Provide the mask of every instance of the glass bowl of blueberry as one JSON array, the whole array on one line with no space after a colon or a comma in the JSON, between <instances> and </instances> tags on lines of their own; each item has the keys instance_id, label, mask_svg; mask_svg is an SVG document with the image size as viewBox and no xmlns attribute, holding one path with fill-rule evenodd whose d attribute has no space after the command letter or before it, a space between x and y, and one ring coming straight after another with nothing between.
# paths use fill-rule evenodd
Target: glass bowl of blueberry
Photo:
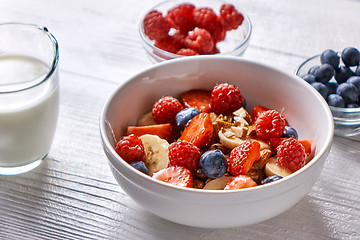
<instances>
[{"instance_id":1,"label":"glass bowl of blueberry","mask_svg":"<svg viewBox=\"0 0 360 240\"><path fill-rule=\"evenodd\" d=\"M221 0L192 0L184 2L183 0L169 0L156 5L145 13L140 21L139 31L143 46L153 62L158 62L186 56L219 54L224 55L241 56L248 47L252 30L251 22L247 14L241 9L241 5L236 2L231 3Z\"/></svg>"},{"instance_id":2,"label":"glass bowl of blueberry","mask_svg":"<svg viewBox=\"0 0 360 240\"><path fill-rule=\"evenodd\" d=\"M296 75L300 77L313 86L324 98L327 102L332 112L335 126L335 135L345 137L354 140L360 141L360 51L354 47L346 47L340 52L329 49L324 50L321 54L311 57L301 64L296 71Z\"/></svg>"}]
</instances>

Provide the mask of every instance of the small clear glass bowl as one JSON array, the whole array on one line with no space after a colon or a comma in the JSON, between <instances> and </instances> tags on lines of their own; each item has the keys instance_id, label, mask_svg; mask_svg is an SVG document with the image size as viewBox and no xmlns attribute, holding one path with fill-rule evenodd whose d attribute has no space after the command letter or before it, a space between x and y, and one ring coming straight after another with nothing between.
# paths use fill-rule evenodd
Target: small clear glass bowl
<instances>
[{"instance_id":1,"label":"small clear glass bowl","mask_svg":"<svg viewBox=\"0 0 360 240\"><path fill-rule=\"evenodd\" d=\"M347 138L358 141L360 141L360 108L341 108L330 106L331 111L333 116L335 131L335 135ZM320 54L308 59L301 64L296 70L295 74L300 77L308 73L309 69L313 66L317 65L321 65L320 58Z\"/></svg>"},{"instance_id":2,"label":"small clear glass bowl","mask_svg":"<svg viewBox=\"0 0 360 240\"><path fill-rule=\"evenodd\" d=\"M186 56L179 55L165 51L155 46L154 45L154 41L148 38L144 32L143 24L143 20L146 14L152 10L157 10L163 13L163 16L167 14L168 10L169 10L180 4L183 4L184 2L193 4L197 8L201 7L205 7L210 8L219 16L219 11L222 4L226 3L234 5L235 9L245 17L241 25L235 30L227 31L225 39L222 41L217 43L217 47L220 52L216 55L221 55L240 56L244 53L247 48L249 44L252 31L252 25L249 17L241 8L241 4L238 2L234 2L230 3L222 0L190 0L186 1L182 0L169 0L161 3L155 6L144 14L140 21L139 30L143 46L146 51L150 57L151 61L155 63L177 58L184 57Z\"/></svg>"}]
</instances>

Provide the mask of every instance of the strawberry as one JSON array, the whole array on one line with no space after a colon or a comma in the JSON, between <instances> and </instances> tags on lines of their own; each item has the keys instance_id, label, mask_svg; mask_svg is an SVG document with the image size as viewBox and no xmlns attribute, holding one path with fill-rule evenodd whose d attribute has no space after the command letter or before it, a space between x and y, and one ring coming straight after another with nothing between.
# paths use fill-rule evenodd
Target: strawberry
<instances>
[{"instance_id":1,"label":"strawberry","mask_svg":"<svg viewBox=\"0 0 360 240\"><path fill-rule=\"evenodd\" d=\"M192 187L193 181L191 172L187 169L183 167L177 166L173 166L166 168L158 171L152 174L152 178L168 183L178 186L185 187Z\"/></svg>"},{"instance_id":2,"label":"strawberry","mask_svg":"<svg viewBox=\"0 0 360 240\"><path fill-rule=\"evenodd\" d=\"M159 124L143 126L128 126L127 131L127 135L134 134L137 136L141 136L147 134L156 135L163 139L168 140L172 133L172 125L169 123L165 123L167 124Z\"/></svg>"},{"instance_id":3,"label":"strawberry","mask_svg":"<svg viewBox=\"0 0 360 240\"><path fill-rule=\"evenodd\" d=\"M233 175L235 176L240 175L245 175L249 170L252 166L254 162L260 158L260 146L259 142L252 140L246 140L232 150L230 154L229 165L229 172Z\"/></svg>"},{"instance_id":4,"label":"strawberry","mask_svg":"<svg viewBox=\"0 0 360 240\"><path fill-rule=\"evenodd\" d=\"M200 111L201 112L210 112L211 110L210 99L211 95L211 91L194 89L196 90L192 90L185 92L181 95L181 99L185 107L194 107Z\"/></svg>"},{"instance_id":5,"label":"strawberry","mask_svg":"<svg viewBox=\"0 0 360 240\"><path fill-rule=\"evenodd\" d=\"M199 148L205 147L204 146L208 143L209 143L212 137L213 131L213 126L211 118L209 114L207 113L200 113L190 120L190 121L185 128L180 138L180 140L184 140L190 142Z\"/></svg>"},{"instance_id":6,"label":"strawberry","mask_svg":"<svg viewBox=\"0 0 360 240\"><path fill-rule=\"evenodd\" d=\"M235 190L240 189L253 187L257 186L256 182L253 179L246 175L240 175L238 176L233 178L225 185L224 190Z\"/></svg>"},{"instance_id":7,"label":"strawberry","mask_svg":"<svg viewBox=\"0 0 360 240\"><path fill-rule=\"evenodd\" d=\"M263 106L259 105L257 106L255 106L251 115L252 117L252 123L255 123L256 119L264 112L268 110L271 110Z\"/></svg>"},{"instance_id":8,"label":"strawberry","mask_svg":"<svg viewBox=\"0 0 360 240\"><path fill-rule=\"evenodd\" d=\"M304 146L306 154L307 154L307 156L311 154L312 150L312 141L310 140L299 140L300 143Z\"/></svg>"}]
</instances>

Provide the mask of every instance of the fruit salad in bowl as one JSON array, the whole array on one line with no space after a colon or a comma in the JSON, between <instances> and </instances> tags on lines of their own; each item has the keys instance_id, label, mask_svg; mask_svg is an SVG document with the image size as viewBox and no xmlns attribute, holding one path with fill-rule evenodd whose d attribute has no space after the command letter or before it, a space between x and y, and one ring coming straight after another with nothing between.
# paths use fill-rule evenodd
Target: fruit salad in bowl
<instances>
[{"instance_id":1,"label":"fruit salad in bowl","mask_svg":"<svg viewBox=\"0 0 360 240\"><path fill-rule=\"evenodd\" d=\"M333 136L333 123L330 110L326 102L316 90L298 77L284 73L265 65L231 56L210 55L176 59L156 64L134 76L116 89L105 105L100 120L100 130L103 147L111 170L116 180L124 191L144 209L170 221L190 226L209 228L224 228L248 225L274 217L291 208L309 192L319 176L326 158L330 150Z\"/></svg>"},{"instance_id":2,"label":"fruit salad in bowl","mask_svg":"<svg viewBox=\"0 0 360 240\"><path fill-rule=\"evenodd\" d=\"M249 44L252 28L250 20L246 13L242 10L239 3L231 3L220 0L207 0L189 1L171 0L160 3L145 13L140 22L139 30L143 45L146 51L154 62L158 62L170 59L187 56L217 54L241 56Z\"/></svg>"}]
</instances>

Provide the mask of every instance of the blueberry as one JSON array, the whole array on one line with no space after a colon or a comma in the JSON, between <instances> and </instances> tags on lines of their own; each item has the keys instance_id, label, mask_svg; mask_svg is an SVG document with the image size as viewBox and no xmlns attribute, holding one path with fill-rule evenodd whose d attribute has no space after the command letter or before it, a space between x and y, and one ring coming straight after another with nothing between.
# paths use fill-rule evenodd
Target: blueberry
<instances>
[{"instance_id":1,"label":"blueberry","mask_svg":"<svg viewBox=\"0 0 360 240\"><path fill-rule=\"evenodd\" d=\"M347 83L353 84L358 90L359 95L360 93L360 76L354 76L350 77L347 81Z\"/></svg>"},{"instance_id":2,"label":"blueberry","mask_svg":"<svg viewBox=\"0 0 360 240\"><path fill-rule=\"evenodd\" d=\"M355 71L355 75L358 76L360 76L360 62Z\"/></svg>"},{"instance_id":3,"label":"blueberry","mask_svg":"<svg viewBox=\"0 0 360 240\"><path fill-rule=\"evenodd\" d=\"M315 73L314 75L316 80L317 81L325 84L326 83L334 76L335 72L333 67L329 64L325 64L327 63L324 64L323 63Z\"/></svg>"},{"instance_id":4,"label":"blueberry","mask_svg":"<svg viewBox=\"0 0 360 240\"><path fill-rule=\"evenodd\" d=\"M302 79L309 83L310 84L311 84L316 81L315 78L315 76L311 74L304 74L306 75L302 76Z\"/></svg>"},{"instance_id":5,"label":"blueberry","mask_svg":"<svg viewBox=\"0 0 360 240\"><path fill-rule=\"evenodd\" d=\"M297 129L293 129L295 128L289 126L285 126L285 130L281 137L282 138L289 138L294 137L292 138L298 139L298 134L296 130Z\"/></svg>"},{"instance_id":6,"label":"blueberry","mask_svg":"<svg viewBox=\"0 0 360 240\"><path fill-rule=\"evenodd\" d=\"M325 100L327 97L328 93L328 89L323 83L319 82L315 82L310 85L313 86L324 98Z\"/></svg>"},{"instance_id":7,"label":"blueberry","mask_svg":"<svg viewBox=\"0 0 360 240\"><path fill-rule=\"evenodd\" d=\"M331 65L334 69L337 69L339 66L340 58L337 53L334 50L328 49L321 54L320 59L321 63L324 64L326 63Z\"/></svg>"},{"instance_id":8,"label":"blueberry","mask_svg":"<svg viewBox=\"0 0 360 240\"><path fill-rule=\"evenodd\" d=\"M308 71L308 74L310 74L314 75L315 73L320 67L319 65L314 65L316 66L312 66Z\"/></svg>"},{"instance_id":9,"label":"blueberry","mask_svg":"<svg viewBox=\"0 0 360 240\"><path fill-rule=\"evenodd\" d=\"M359 108L360 106L356 103L349 103L344 106L347 108Z\"/></svg>"},{"instance_id":10,"label":"blueberry","mask_svg":"<svg viewBox=\"0 0 360 240\"><path fill-rule=\"evenodd\" d=\"M335 71L335 78L338 84L340 84L346 82L348 78L349 78L355 74L347 67L343 66L341 67Z\"/></svg>"},{"instance_id":11,"label":"blueberry","mask_svg":"<svg viewBox=\"0 0 360 240\"><path fill-rule=\"evenodd\" d=\"M347 47L342 51L341 56L343 63L347 66L355 66L359 65L360 59L360 54L359 50L353 47Z\"/></svg>"},{"instance_id":12,"label":"blueberry","mask_svg":"<svg viewBox=\"0 0 360 240\"><path fill-rule=\"evenodd\" d=\"M283 178L282 176L278 175L272 175L274 176L270 176L266 178L261 181L261 184L265 184L276 181Z\"/></svg>"},{"instance_id":13,"label":"blueberry","mask_svg":"<svg viewBox=\"0 0 360 240\"><path fill-rule=\"evenodd\" d=\"M189 120L190 120L197 115L201 113L200 112L198 109L191 107L190 108L186 108L179 112L177 114L175 118L177 126L181 131L184 130L185 127Z\"/></svg>"},{"instance_id":14,"label":"blueberry","mask_svg":"<svg viewBox=\"0 0 360 240\"><path fill-rule=\"evenodd\" d=\"M144 163L145 162L139 161L134 161L129 164L134 167L136 169L148 175L149 173L147 168Z\"/></svg>"},{"instance_id":15,"label":"blueberry","mask_svg":"<svg viewBox=\"0 0 360 240\"><path fill-rule=\"evenodd\" d=\"M337 82L329 81L331 82L326 83L325 85L328 89L328 94L335 94L336 92L336 90L338 86Z\"/></svg>"},{"instance_id":16,"label":"blueberry","mask_svg":"<svg viewBox=\"0 0 360 240\"><path fill-rule=\"evenodd\" d=\"M337 89L337 94L341 96L344 99L345 103L349 103L356 102L358 98L358 92L357 88L353 85L349 83L343 83L339 85Z\"/></svg>"},{"instance_id":17,"label":"blueberry","mask_svg":"<svg viewBox=\"0 0 360 240\"><path fill-rule=\"evenodd\" d=\"M345 106L345 103L343 98L340 95L336 94L330 94L327 99L327 102L329 106L337 107L342 108L346 107Z\"/></svg>"},{"instance_id":18,"label":"blueberry","mask_svg":"<svg viewBox=\"0 0 360 240\"><path fill-rule=\"evenodd\" d=\"M226 173L228 164L224 154L219 150L217 149L215 150L210 150L203 153L201 157L199 162L200 168L203 174L208 177L213 179L221 177Z\"/></svg>"}]
</instances>

